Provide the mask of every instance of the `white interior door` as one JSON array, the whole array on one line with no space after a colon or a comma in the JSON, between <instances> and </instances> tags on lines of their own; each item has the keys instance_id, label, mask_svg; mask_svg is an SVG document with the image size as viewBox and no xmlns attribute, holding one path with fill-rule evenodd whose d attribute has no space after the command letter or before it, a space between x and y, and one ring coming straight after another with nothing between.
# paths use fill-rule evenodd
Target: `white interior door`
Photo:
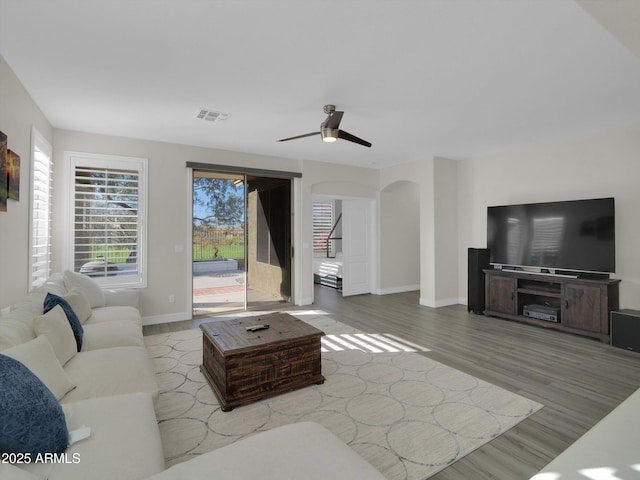
<instances>
[{"instance_id":1,"label":"white interior door","mask_svg":"<svg viewBox=\"0 0 640 480\"><path fill-rule=\"evenodd\" d=\"M374 242L375 238L374 223L374 201L369 199L344 199L342 203L343 247L343 273L342 292L343 296L355 295L373 292L374 264Z\"/></svg>"}]
</instances>

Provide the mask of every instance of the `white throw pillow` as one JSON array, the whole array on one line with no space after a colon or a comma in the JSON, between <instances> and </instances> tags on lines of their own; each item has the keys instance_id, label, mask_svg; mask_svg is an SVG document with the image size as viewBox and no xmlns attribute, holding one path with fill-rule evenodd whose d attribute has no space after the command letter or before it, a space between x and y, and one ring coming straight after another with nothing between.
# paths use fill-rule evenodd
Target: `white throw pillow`
<instances>
[{"instance_id":1,"label":"white throw pillow","mask_svg":"<svg viewBox=\"0 0 640 480\"><path fill-rule=\"evenodd\" d=\"M34 330L37 335L45 335L50 343L61 365L63 365L77 353L77 344L68 320L61 306L57 305L47 313L34 319Z\"/></svg>"},{"instance_id":2,"label":"white throw pillow","mask_svg":"<svg viewBox=\"0 0 640 480\"><path fill-rule=\"evenodd\" d=\"M101 307L105 306L106 302L104 293L99 285L94 280L87 276L66 270L63 275L63 279L65 286L69 291L80 290L86 295L92 308Z\"/></svg>"},{"instance_id":3,"label":"white throw pillow","mask_svg":"<svg viewBox=\"0 0 640 480\"><path fill-rule=\"evenodd\" d=\"M59 401L64 395L75 387L72 381L63 369L50 343L44 335L24 343L0 352L4 355L14 358L23 364L43 382L55 396Z\"/></svg>"},{"instance_id":4,"label":"white throw pillow","mask_svg":"<svg viewBox=\"0 0 640 480\"><path fill-rule=\"evenodd\" d=\"M89 300L82 290L73 290L73 291L63 296L63 297L69 304L81 323L84 324L92 314L92 309Z\"/></svg>"},{"instance_id":5,"label":"white throw pillow","mask_svg":"<svg viewBox=\"0 0 640 480\"><path fill-rule=\"evenodd\" d=\"M14 320L8 322L3 319L0 323L0 350L9 348L19 344L23 341L20 335L18 328L22 326L21 324Z\"/></svg>"}]
</instances>

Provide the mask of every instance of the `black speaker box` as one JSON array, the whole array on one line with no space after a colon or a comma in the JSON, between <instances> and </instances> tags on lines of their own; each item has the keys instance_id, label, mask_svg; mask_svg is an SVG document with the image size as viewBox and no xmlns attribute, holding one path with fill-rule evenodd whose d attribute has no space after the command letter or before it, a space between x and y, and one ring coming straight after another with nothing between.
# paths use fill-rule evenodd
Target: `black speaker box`
<instances>
[{"instance_id":1,"label":"black speaker box","mask_svg":"<svg viewBox=\"0 0 640 480\"><path fill-rule=\"evenodd\" d=\"M490 262L489 249L484 249L468 248L468 310L482 316L485 309L485 278L484 269L490 268Z\"/></svg>"},{"instance_id":2,"label":"black speaker box","mask_svg":"<svg viewBox=\"0 0 640 480\"><path fill-rule=\"evenodd\" d=\"M640 311L627 309L619 311L612 311L611 316L610 333L611 345L633 351L640 352Z\"/></svg>"}]
</instances>

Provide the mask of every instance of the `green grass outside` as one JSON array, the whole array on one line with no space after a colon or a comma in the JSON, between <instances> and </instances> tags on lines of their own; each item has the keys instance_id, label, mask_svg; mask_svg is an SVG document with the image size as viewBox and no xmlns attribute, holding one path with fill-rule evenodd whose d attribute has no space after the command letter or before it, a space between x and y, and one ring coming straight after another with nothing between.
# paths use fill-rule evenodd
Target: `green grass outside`
<instances>
[{"instance_id":1,"label":"green grass outside","mask_svg":"<svg viewBox=\"0 0 640 480\"><path fill-rule=\"evenodd\" d=\"M92 261L101 260L106 259L107 263L121 264L126 263L128 258L130 254L130 250L123 250L123 247L115 245L117 246L104 247L106 246L94 246L91 251L90 257Z\"/></svg>"},{"instance_id":2,"label":"green grass outside","mask_svg":"<svg viewBox=\"0 0 640 480\"><path fill-rule=\"evenodd\" d=\"M117 264L122 264L126 263L129 256L129 251L123 251L116 247L107 248L105 256L105 249L95 247L91 254L91 260L101 260L105 258L107 262ZM244 259L244 245L223 245L218 247L217 258L238 259ZM201 247L198 245L193 245L193 261L209 261L216 259L214 247L210 245Z\"/></svg>"},{"instance_id":3,"label":"green grass outside","mask_svg":"<svg viewBox=\"0 0 640 480\"><path fill-rule=\"evenodd\" d=\"M218 247L217 258L240 259L244 258L244 245L223 245ZM212 245L202 246L194 244L193 247L193 261L204 261L213 260L216 258L215 253L215 249Z\"/></svg>"},{"instance_id":4,"label":"green grass outside","mask_svg":"<svg viewBox=\"0 0 640 480\"><path fill-rule=\"evenodd\" d=\"M194 242L193 249L193 261L210 261L216 258L239 259L243 259L245 254L244 245L218 245L217 258L214 245L200 245ZM94 246L89 257L92 261L106 259L107 263L122 264L126 263L130 253L129 249L124 251L122 246L112 246L108 247L100 246Z\"/></svg>"}]
</instances>

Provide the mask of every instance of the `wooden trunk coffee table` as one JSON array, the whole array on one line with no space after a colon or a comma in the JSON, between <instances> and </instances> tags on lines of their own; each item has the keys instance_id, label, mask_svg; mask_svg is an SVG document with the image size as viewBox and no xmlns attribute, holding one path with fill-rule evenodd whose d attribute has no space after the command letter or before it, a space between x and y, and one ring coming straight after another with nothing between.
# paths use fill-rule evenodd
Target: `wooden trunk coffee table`
<instances>
[{"instance_id":1,"label":"wooden trunk coffee table","mask_svg":"<svg viewBox=\"0 0 640 480\"><path fill-rule=\"evenodd\" d=\"M321 384L325 380L321 373L321 346L320 339L325 333L286 313L274 313L272 314L203 323L200 327L203 333L203 362L201 370L220 402L223 411L229 411L238 406L313 384ZM268 323L269 329L248 332L245 328Z\"/></svg>"}]
</instances>

